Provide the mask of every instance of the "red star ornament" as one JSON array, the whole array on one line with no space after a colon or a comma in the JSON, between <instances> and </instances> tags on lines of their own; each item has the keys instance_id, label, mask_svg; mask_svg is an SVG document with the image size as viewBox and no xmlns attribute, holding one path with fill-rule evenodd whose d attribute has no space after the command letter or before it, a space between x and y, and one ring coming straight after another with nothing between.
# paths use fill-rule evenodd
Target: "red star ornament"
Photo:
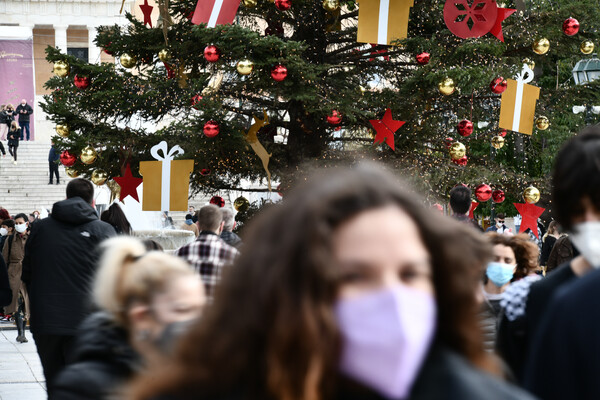
<instances>
[{"instance_id":1,"label":"red star ornament","mask_svg":"<svg viewBox=\"0 0 600 400\"><path fill-rule=\"evenodd\" d=\"M518 10L514 9L502 8L498 7L498 12L496 21L493 27L490 31L490 33L502 42L504 42L504 38L502 30L502 22L512 14Z\"/></svg>"},{"instance_id":2,"label":"red star ornament","mask_svg":"<svg viewBox=\"0 0 600 400\"><path fill-rule=\"evenodd\" d=\"M144 25L149 25L152 29L152 22L151 17L152 11L154 7L148 4L148 0L144 0L144 4L142 4L139 6L142 11L144 18L144 22L143 20Z\"/></svg>"},{"instance_id":3,"label":"red star ornament","mask_svg":"<svg viewBox=\"0 0 600 400\"><path fill-rule=\"evenodd\" d=\"M474 219L474 213L475 209L479 206L479 203L474 201L471 204L471 206L469 212L469 217L470 219Z\"/></svg>"},{"instance_id":4,"label":"red star ornament","mask_svg":"<svg viewBox=\"0 0 600 400\"><path fill-rule=\"evenodd\" d=\"M377 132L376 136L374 140L374 144L380 144L385 142L389 145L391 149L395 151L394 133L401 127L405 124L405 121L397 121L392 118L392 112L390 108L387 108L383 118L380 120L370 120L370 122L376 131Z\"/></svg>"},{"instance_id":5,"label":"red star ornament","mask_svg":"<svg viewBox=\"0 0 600 400\"><path fill-rule=\"evenodd\" d=\"M519 233L524 233L527 229L531 229L532 232L539 240L538 231L537 219L544 213L545 209L541 207L536 206L532 204L520 203L513 203L519 213L522 217L522 221L520 227Z\"/></svg>"},{"instance_id":6,"label":"red star ornament","mask_svg":"<svg viewBox=\"0 0 600 400\"><path fill-rule=\"evenodd\" d=\"M130 164L127 164L125 173L123 177L115 177L111 178L121 187L120 197L120 201L122 201L129 195L135 200L139 203L139 198L137 192L137 187L143 182L143 178L137 178L133 177L130 166Z\"/></svg>"}]
</instances>

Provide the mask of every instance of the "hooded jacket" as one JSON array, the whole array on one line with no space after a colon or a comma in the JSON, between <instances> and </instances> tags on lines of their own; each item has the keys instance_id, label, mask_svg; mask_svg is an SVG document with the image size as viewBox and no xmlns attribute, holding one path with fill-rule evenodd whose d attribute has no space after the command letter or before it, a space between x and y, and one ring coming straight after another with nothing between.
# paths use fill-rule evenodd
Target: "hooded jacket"
<instances>
[{"instance_id":1,"label":"hooded jacket","mask_svg":"<svg viewBox=\"0 0 600 400\"><path fill-rule=\"evenodd\" d=\"M30 299L31 311L30 327L34 334L75 335L78 327L92 309L90 300L91 286L96 270L99 257L98 246L104 240L115 235L114 229L108 224L99 220L95 210L81 198L76 197L54 203L51 216L33 225L25 249L22 278L26 284Z\"/></svg>"},{"instance_id":2,"label":"hooded jacket","mask_svg":"<svg viewBox=\"0 0 600 400\"><path fill-rule=\"evenodd\" d=\"M55 381L51 400L102 400L115 398L127 383L141 367L141 361L139 355L131 346L128 341L128 333L113 322L109 315L103 312L98 312L89 316L82 324L75 343L74 352L74 359L58 376Z\"/></svg>"}]
</instances>

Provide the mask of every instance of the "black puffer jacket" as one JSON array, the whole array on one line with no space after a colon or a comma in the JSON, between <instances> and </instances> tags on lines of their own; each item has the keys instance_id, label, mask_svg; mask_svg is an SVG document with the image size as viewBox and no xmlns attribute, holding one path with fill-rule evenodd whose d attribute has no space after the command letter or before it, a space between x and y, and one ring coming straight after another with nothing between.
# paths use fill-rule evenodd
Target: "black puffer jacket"
<instances>
[{"instance_id":1,"label":"black puffer jacket","mask_svg":"<svg viewBox=\"0 0 600 400\"><path fill-rule=\"evenodd\" d=\"M99 311L89 316L81 326L76 342L74 352L74 361L63 370L55 380L53 393L49 400L103 400L115 398L139 368L140 364L139 356L129 344L127 332L114 324L109 315Z\"/></svg>"},{"instance_id":2,"label":"black puffer jacket","mask_svg":"<svg viewBox=\"0 0 600 400\"><path fill-rule=\"evenodd\" d=\"M114 229L108 224L99 220L96 211L80 197L75 197L54 204L50 217L33 224L25 249L22 279L27 285L31 309L31 331L36 334L75 335L80 324L92 311L90 299L91 284L95 276L99 256L98 245L107 238L115 235Z\"/></svg>"}]
</instances>

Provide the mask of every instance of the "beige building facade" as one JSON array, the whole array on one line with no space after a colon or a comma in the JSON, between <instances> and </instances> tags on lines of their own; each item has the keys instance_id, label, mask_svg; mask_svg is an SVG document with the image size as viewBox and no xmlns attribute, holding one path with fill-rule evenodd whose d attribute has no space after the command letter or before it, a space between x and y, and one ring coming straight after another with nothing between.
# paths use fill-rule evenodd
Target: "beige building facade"
<instances>
[{"instance_id":1,"label":"beige building facade","mask_svg":"<svg viewBox=\"0 0 600 400\"><path fill-rule=\"evenodd\" d=\"M47 120L39 105L43 95L49 93L44 87L45 82L52 76L52 65L45 60L45 50L47 46L55 46L68 53L84 59L91 63L114 62L113 58L102 51L94 43L98 27L103 25L126 24L128 20L119 12L123 0L0 0L0 40L22 40L33 39L33 70L35 94L35 104L31 104L34 109L31 123L35 125L35 141L49 142L54 133L54 124ZM132 10L135 0L125 0L125 9Z\"/></svg>"}]
</instances>

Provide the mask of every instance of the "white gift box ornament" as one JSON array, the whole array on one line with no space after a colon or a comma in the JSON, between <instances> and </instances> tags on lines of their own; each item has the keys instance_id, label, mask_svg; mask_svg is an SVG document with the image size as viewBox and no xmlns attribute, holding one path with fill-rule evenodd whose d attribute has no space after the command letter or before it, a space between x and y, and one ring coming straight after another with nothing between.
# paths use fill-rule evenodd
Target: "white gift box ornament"
<instances>
[{"instance_id":1,"label":"white gift box ornament","mask_svg":"<svg viewBox=\"0 0 600 400\"><path fill-rule=\"evenodd\" d=\"M528 65L524 64L522 72L517 76L517 80L507 79L507 88L502 95L499 126L502 129L506 129L525 134L531 135L533 131L536 104L540 94L540 88L527 84L534 79L534 73Z\"/></svg>"}]
</instances>

